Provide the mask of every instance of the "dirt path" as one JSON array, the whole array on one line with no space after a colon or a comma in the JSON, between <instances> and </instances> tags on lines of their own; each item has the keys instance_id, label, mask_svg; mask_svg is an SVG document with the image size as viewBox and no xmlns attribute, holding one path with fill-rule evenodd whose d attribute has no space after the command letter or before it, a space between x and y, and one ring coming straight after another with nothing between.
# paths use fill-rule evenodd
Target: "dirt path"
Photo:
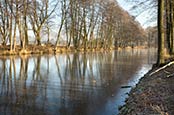
<instances>
[{"instance_id":1,"label":"dirt path","mask_svg":"<svg viewBox=\"0 0 174 115\"><path fill-rule=\"evenodd\" d=\"M170 65L165 68L158 71L151 75L152 72L157 71L154 69L152 70L145 75L136 86L136 87L132 89L129 95L129 97L126 101L126 104L120 108L120 114L118 115L174 115L174 64Z\"/></svg>"}]
</instances>

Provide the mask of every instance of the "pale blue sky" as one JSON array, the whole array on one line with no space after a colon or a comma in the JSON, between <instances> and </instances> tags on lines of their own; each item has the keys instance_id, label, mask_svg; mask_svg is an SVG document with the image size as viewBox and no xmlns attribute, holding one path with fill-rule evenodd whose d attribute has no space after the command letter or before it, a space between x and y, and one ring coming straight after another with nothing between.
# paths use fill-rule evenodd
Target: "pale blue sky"
<instances>
[{"instance_id":1,"label":"pale blue sky","mask_svg":"<svg viewBox=\"0 0 174 115\"><path fill-rule=\"evenodd\" d=\"M139 23L140 21L140 24L144 27L142 28L146 28L150 26L155 26L157 24L155 18L153 21L149 21L152 17L152 13L148 13L151 11L149 10L147 10L143 12L136 17L136 19ZM128 11L131 15L136 16L137 15L135 11L132 11L130 10L133 6L134 5L129 2L126 2L126 0L117 0L119 4L124 10Z\"/></svg>"}]
</instances>

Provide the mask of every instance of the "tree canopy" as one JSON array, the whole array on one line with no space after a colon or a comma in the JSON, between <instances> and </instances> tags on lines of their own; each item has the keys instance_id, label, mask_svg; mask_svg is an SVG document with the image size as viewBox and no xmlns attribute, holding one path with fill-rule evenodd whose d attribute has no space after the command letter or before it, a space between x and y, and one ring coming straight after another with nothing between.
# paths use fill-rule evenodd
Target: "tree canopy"
<instances>
[{"instance_id":1,"label":"tree canopy","mask_svg":"<svg viewBox=\"0 0 174 115\"><path fill-rule=\"evenodd\" d=\"M146 39L145 31L135 19L133 16L129 15L129 13L121 8L116 1L94 0L57 0L58 1L50 0L2 0L0 3L0 42L2 46L10 45L10 50L15 51L15 46L18 45L24 50L30 44L40 45L44 43L47 44L51 43L56 47L60 46L73 47L77 49L80 48L88 49L101 48L107 49L121 47L125 47L129 46L133 47L147 44ZM44 38L49 39L44 42ZM34 37L34 43L32 42ZM56 36L52 35L56 34Z\"/></svg>"}]
</instances>

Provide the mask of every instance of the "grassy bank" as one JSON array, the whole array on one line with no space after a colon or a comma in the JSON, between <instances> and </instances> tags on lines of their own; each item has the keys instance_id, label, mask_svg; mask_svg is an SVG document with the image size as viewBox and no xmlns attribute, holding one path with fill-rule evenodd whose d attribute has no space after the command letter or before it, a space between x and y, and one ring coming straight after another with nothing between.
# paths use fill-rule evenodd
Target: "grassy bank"
<instances>
[{"instance_id":1,"label":"grassy bank","mask_svg":"<svg viewBox=\"0 0 174 115\"><path fill-rule=\"evenodd\" d=\"M132 47L121 48L117 48L117 49L113 47L111 48L82 48L84 47L78 48L62 46L59 46L55 47L54 45L50 44L44 44L42 45L29 45L24 48L26 49L22 49L21 46L16 46L15 50L10 51L10 47L9 45L5 46L0 45L0 55L19 55L36 54L54 54L59 53L76 52L93 52L100 51L98 52L108 51L117 50L128 49L126 50L135 49L142 49L147 48L143 46L131 48Z\"/></svg>"},{"instance_id":2,"label":"grassy bank","mask_svg":"<svg viewBox=\"0 0 174 115\"><path fill-rule=\"evenodd\" d=\"M20 46L16 46L15 50L10 51L10 46L4 46L0 45L0 55L17 55L24 54L22 55L29 54L54 54L59 53L74 52L87 52L91 51L89 52L94 51L104 51L113 50L114 48L109 49L97 48L92 48L94 49L88 48L89 49L79 48L75 49L74 47L68 47L68 48L64 46L60 46L56 47L53 45L50 44L46 45L38 45L40 46L34 45L29 45L24 49L23 50Z\"/></svg>"},{"instance_id":3,"label":"grassy bank","mask_svg":"<svg viewBox=\"0 0 174 115\"><path fill-rule=\"evenodd\" d=\"M174 62L170 62L170 64L164 66L159 68L154 68L145 75L139 82L136 86L137 87L133 88L129 94L129 97L125 100L126 104L120 108L120 114L118 115L174 115Z\"/></svg>"}]
</instances>

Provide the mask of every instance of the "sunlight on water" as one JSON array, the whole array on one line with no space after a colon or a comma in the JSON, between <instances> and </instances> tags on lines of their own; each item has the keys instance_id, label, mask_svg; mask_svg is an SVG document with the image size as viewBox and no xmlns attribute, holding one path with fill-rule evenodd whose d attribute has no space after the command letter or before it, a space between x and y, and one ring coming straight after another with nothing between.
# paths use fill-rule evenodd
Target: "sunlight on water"
<instances>
[{"instance_id":1,"label":"sunlight on water","mask_svg":"<svg viewBox=\"0 0 174 115\"><path fill-rule=\"evenodd\" d=\"M124 50L116 52L94 53L88 53L84 54L82 53L50 55L38 55L18 57L14 56L5 58L0 56L0 114L28 114L26 115L36 114L45 115L43 114L51 115L55 114L62 115L107 115L118 114L118 106L124 103L124 101L127 96L126 93L131 89L121 89L120 87L124 85L135 85L138 81L151 67L155 60L155 55L154 51L142 50L130 50L128 51Z\"/></svg>"}]
</instances>

